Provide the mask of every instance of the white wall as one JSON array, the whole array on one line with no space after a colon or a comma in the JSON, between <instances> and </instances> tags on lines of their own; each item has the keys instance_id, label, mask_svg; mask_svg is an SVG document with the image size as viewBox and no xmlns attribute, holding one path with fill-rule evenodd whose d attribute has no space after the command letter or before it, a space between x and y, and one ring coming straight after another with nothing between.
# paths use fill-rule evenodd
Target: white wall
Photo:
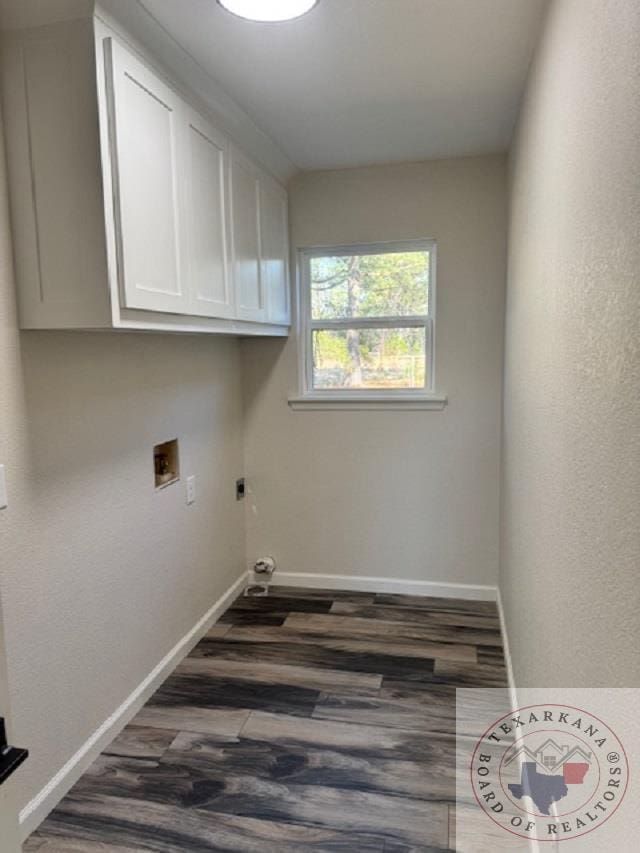
<instances>
[{"instance_id":1,"label":"white wall","mask_svg":"<svg viewBox=\"0 0 640 853\"><path fill-rule=\"evenodd\" d=\"M506 335L502 560L501 584L517 682L525 686L640 686L640 302L640 6L636 0L557 0L552 5L529 84L512 159L510 245Z\"/></svg>"},{"instance_id":2,"label":"white wall","mask_svg":"<svg viewBox=\"0 0 640 853\"><path fill-rule=\"evenodd\" d=\"M244 570L244 508L235 502L234 481L243 469L240 353L237 341L197 337L71 333L17 332L4 168L0 174L0 459L7 467L10 507L0 513L0 579L15 741L31 749L31 757L15 778L20 807L24 807ZM186 507L183 481L156 494L153 485L153 444L178 436L183 474L197 474L197 502Z\"/></svg>"},{"instance_id":3,"label":"white wall","mask_svg":"<svg viewBox=\"0 0 640 853\"><path fill-rule=\"evenodd\" d=\"M244 343L247 474L253 494L248 520L248 558L273 553L282 571L370 576L477 584L496 584L498 560L499 446L506 221L505 159L497 156L302 174L289 188L292 246L384 241L423 237L438 240L437 386L450 397L445 411L290 411L286 395L297 390L296 341L253 341Z\"/></svg>"}]
</instances>

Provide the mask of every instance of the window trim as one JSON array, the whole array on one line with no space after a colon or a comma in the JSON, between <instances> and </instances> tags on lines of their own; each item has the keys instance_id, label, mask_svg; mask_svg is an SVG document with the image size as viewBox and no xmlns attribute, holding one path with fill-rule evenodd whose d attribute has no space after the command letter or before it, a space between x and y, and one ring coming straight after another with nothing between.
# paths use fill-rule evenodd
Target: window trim
<instances>
[{"instance_id":1,"label":"window trim","mask_svg":"<svg viewBox=\"0 0 640 853\"><path fill-rule=\"evenodd\" d=\"M375 409L379 408L424 409L442 409L447 401L446 396L436 392L435 362L436 322L436 290L437 244L433 239L417 239L413 240L357 244L304 247L297 250L296 281L298 368L299 394L288 398L292 409ZM425 356L430 384L423 389L313 389L313 360L311 340L314 329L345 329L345 320L330 320L312 321L311 316L311 290L310 275L311 259L332 254L357 255L395 253L404 251L429 251L430 257L428 292L428 314L414 316L372 317L348 319L349 328L384 328L425 327Z\"/></svg>"}]
</instances>

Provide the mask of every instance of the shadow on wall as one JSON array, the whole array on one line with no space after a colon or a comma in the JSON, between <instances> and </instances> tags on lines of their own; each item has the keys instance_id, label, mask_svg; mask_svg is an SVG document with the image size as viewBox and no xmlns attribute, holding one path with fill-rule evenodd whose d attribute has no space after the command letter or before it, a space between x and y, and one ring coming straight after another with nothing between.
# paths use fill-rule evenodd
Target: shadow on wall
<instances>
[{"instance_id":1,"label":"shadow on wall","mask_svg":"<svg viewBox=\"0 0 640 853\"><path fill-rule=\"evenodd\" d=\"M30 474L41 486L46 482L48 488L62 488L77 478L128 476L127 472L141 464L153 472L152 447L157 442L180 436L185 430L185 416L188 412L188 431L204 432L209 426L206 414L217 391L222 392L223 372L212 368L221 359L227 362L236 342L190 337L100 333L30 332L21 333L22 357Z\"/></svg>"},{"instance_id":2,"label":"shadow on wall","mask_svg":"<svg viewBox=\"0 0 640 853\"><path fill-rule=\"evenodd\" d=\"M243 393L245 417L250 416L253 408L259 400L266 396L282 397L281 403L286 407L288 394L283 397L282 390L276 383L271 381L275 376L278 366L282 360L286 358L288 352L295 354L295 334L292 330L290 338L243 339L242 344L243 366ZM290 386L289 391L294 392L296 388L297 378L294 373L290 378Z\"/></svg>"}]
</instances>

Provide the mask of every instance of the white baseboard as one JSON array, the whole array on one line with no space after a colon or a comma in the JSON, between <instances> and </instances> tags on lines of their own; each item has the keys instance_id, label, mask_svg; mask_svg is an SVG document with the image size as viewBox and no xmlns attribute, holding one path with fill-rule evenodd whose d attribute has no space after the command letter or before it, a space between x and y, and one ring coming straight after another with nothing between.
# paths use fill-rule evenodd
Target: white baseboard
<instances>
[{"instance_id":1,"label":"white baseboard","mask_svg":"<svg viewBox=\"0 0 640 853\"><path fill-rule=\"evenodd\" d=\"M44 787L22 810L19 817L21 837L23 841L31 834L59 802L103 750L135 715L176 666L191 650L227 608L246 583L247 576L245 571L209 609L204 615L179 641L125 700L88 739Z\"/></svg>"},{"instance_id":2,"label":"white baseboard","mask_svg":"<svg viewBox=\"0 0 640 853\"><path fill-rule=\"evenodd\" d=\"M503 605L500 588L498 586L497 591L497 605L498 609L505 661L507 672L510 700L512 709L516 709L519 707L513 669L508 635Z\"/></svg>"},{"instance_id":3,"label":"white baseboard","mask_svg":"<svg viewBox=\"0 0 640 853\"><path fill-rule=\"evenodd\" d=\"M296 586L306 588L321 588L369 592L394 593L413 595L457 598L471 600L480 600L497 601L497 587L491 586L433 582L383 577L373 577L287 572L276 571L271 582L273 586Z\"/></svg>"},{"instance_id":4,"label":"white baseboard","mask_svg":"<svg viewBox=\"0 0 640 853\"><path fill-rule=\"evenodd\" d=\"M497 588L497 602L500 624L507 674L509 694L509 698L511 710L516 710L520 708L515 681L505 616L500 587ZM528 841L528 846L531 853L540 853L541 849L541 845L536 839L530 838ZM552 849L556 850L556 843ZM547 844L543 845L548 849Z\"/></svg>"}]
</instances>

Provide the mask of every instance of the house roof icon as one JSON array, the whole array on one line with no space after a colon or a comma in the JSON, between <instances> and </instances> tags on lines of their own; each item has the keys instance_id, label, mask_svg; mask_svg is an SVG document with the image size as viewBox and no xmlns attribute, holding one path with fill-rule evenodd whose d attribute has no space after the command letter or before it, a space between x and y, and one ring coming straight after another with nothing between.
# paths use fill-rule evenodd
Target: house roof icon
<instances>
[{"instance_id":1,"label":"house roof icon","mask_svg":"<svg viewBox=\"0 0 640 853\"><path fill-rule=\"evenodd\" d=\"M548 773L552 773L565 764L573 762L592 764L592 753L585 751L582 747L578 746L571 748L567 745L560 745L549 737L543 744L534 751L525 746L516 749L506 758L505 767L517 759L536 763L542 769ZM549 759L553 760L552 764Z\"/></svg>"},{"instance_id":2,"label":"house roof icon","mask_svg":"<svg viewBox=\"0 0 640 853\"><path fill-rule=\"evenodd\" d=\"M505 760L505 766L507 766L515 760L519 758L533 762L538 764L538 760L535 754L527 746L523 746L518 749L514 749L513 753Z\"/></svg>"},{"instance_id":3,"label":"house roof icon","mask_svg":"<svg viewBox=\"0 0 640 853\"><path fill-rule=\"evenodd\" d=\"M565 745L565 746L558 745L553 739L549 738L535 751L535 756L543 756L552 751L554 752L555 757L561 757L569 751L569 747Z\"/></svg>"},{"instance_id":4,"label":"house roof icon","mask_svg":"<svg viewBox=\"0 0 640 853\"><path fill-rule=\"evenodd\" d=\"M584 751L580 746L576 746L569 752L563 760L562 763L568 763L571 761L581 761L590 765L592 762L592 753Z\"/></svg>"}]
</instances>

